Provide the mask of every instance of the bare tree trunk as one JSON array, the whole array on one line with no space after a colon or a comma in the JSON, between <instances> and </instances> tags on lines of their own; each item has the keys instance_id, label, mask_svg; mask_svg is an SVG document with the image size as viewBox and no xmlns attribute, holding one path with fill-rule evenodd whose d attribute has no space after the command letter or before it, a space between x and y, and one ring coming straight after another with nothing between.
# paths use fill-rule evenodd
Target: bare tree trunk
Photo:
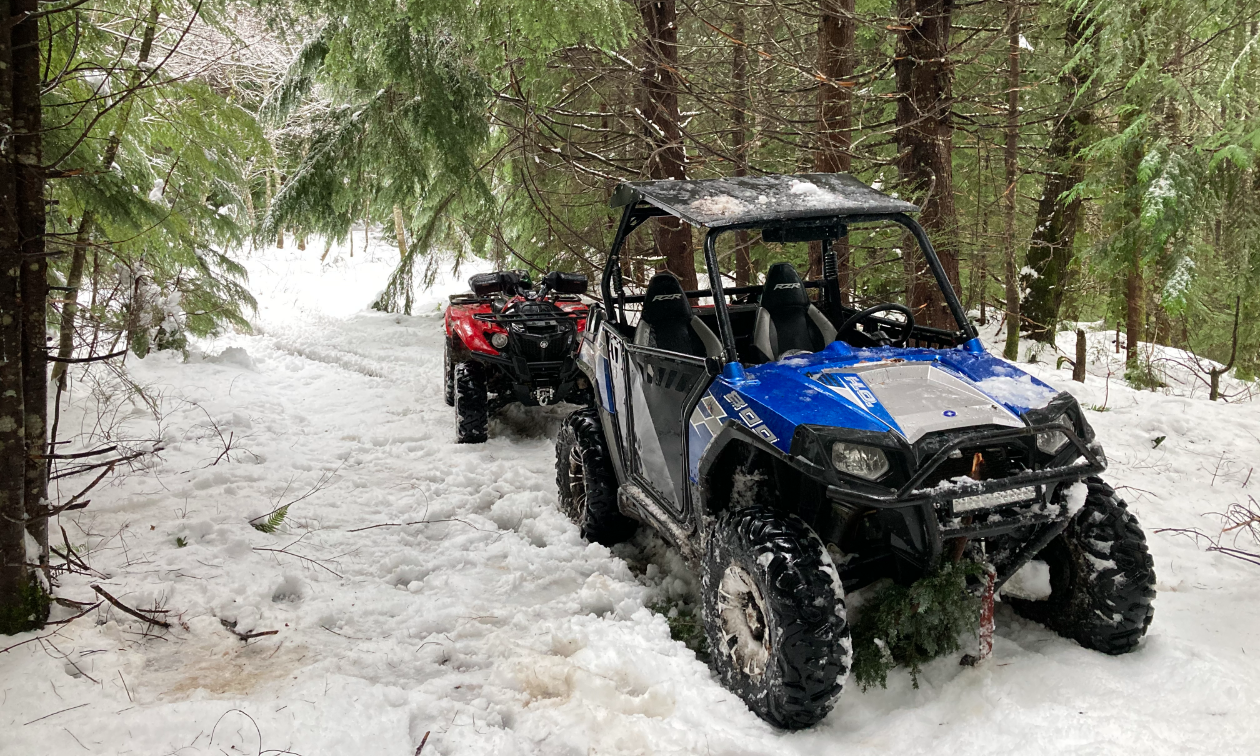
<instances>
[{"instance_id":1,"label":"bare tree trunk","mask_svg":"<svg viewBox=\"0 0 1260 756\"><path fill-rule=\"evenodd\" d=\"M1047 170L1026 259L1029 274L1023 277L1023 288L1029 293L1020 305L1024 314L1023 329L1033 339L1052 344L1070 271L1075 239L1080 226L1082 203L1079 198L1064 198L1067 193L1084 179L1083 140L1093 118L1093 110L1083 103L1085 89L1094 72L1094 53L1080 46L1090 31L1092 6L1082 3L1069 18L1066 29L1067 55L1076 55L1076 63L1059 79L1064 98L1063 112L1053 128L1047 156Z\"/></svg>"},{"instance_id":2,"label":"bare tree trunk","mask_svg":"<svg viewBox=\"0 0 1260 756\"><path fill-rule=\"evenodd\" d=\"M400 259L405 259L408 253L405 231L405 227L402 209L396 203L393 207L393 216L397 243L400 254Z\"/></svg>"},{"instance_id":3,"label":"bare tree trunk","mask_svg":"<svg viewBox=\"0 0 1260 756\"><path fill-rule=\"evenodd\" d=\"M31 628L29 605L37 584L26 555L25 461L25 407L23 394L21 292L20 274L22 263L18 210L16 148L15 139L0 139L0 356L0 458L0 633L14 634ZM11 18L20 9L8 0L0 0L0 124L14 124L14 58Z\"/></svg>"},{"instance_id":4,"label":"bare tree trunk","mask_svg":"<svg viewBox=\"0 0 1260 756\"><path fill-rule=\"evenodd\" d=\"M648 161L648 175L653 179L684 179L686 156L681 134L678 98L678 80L677 17L675 0L636 0L646 31L646 57L641 81L646 96L644 117L651 123L650 138L652 151ZM654 234L658 250L664 258L664 267L679 277L685 289L695 290L697 280L691 240L691 230L674 217L655 218Z\"/></svg>"},{"instance_id":5,"label":"bare tree trunk","mask_svg":"<svg viewBox=\"0 0 1260 756\"><path fill-rule=\"evenodd\" d=\"M1085 383L1087 360L1087 342L1085 330L1078 328L1076 332L1076 358L1073 367L1072 381Z\"/></svg>"},{"instance_id":6,"label":"bare tree trunk","mask_svg":"<svg viewBox=\"0 0 1260 756\"><path fill-rule=\"evenodd\" d=\"M952 78L948 56L954 0L897 0L898 15L901 19L894 65L898 96L896 120L898 148L901 156L898 165L904 195L918 202L922 208L919 221L933 237L933 243L950 283L956 291L959 287L959 268L957 250L957 222L952 181ZM954 328L953 318L936 283L919 255L913 255L908 283L911 305L916 311L916 319L930 326Z\"/></svg>"},{"instance_id":7,"label":"bare tree trunk","mask_svg":"<svg viewBox=\"0 0 1260 756\"><path fill-rule=\"evenodd\" d=\"M90 208L85 210L77 230L67 282L67 301L63 308L60 328L58 356L62 360L70 358L73 354L75 329L78 309L77 301L82 279L88 245L95 226L95 215ZM151 52L159 14L159 3L155 0L150 7L135 67L129 78L128 93L119 108L118 122L110 136L102 160L102 171L107 172L112 169L134 105L133 90L138 86L144 65L148 60ZM66 367L64 361L54 364L52 377L54 381L62 382Z\"/></svg>"},{"instance_id":8,"label":"bare tree trunk","mask_svg":"<svg viewBox=\"0 0 1260 756\"><path fill-rule=\"evenodd\" d=\"M735 17L732 32L738 43L733 46L732 78L733 82L732 141L735 162L734 176L746 176L748 172L747 113L749 106L748 76L749 70L748 50L746 37L747 33L743 5L736 3L734 7ZM736 264L735 277L737 286L749 285L753 279L754 273L750 252L750 238L748 230L736 230L735 260Z\"/></svg>"},{"instance_id":9,"label":"bare tree trunk","mask_svg":"<svg viewBox=\"0 0 1260 756\"><path fill-rule=\"evenodd\" d=\"M819 84L818 99L818 127L817 146L814 157L814 170L824 173L847 172L851 170L851 90L854 65L855 20L854 16L855 0L821 0L818 33L818 70L828 80ZM832 248L836 256L840 292L849 290L851 275L848 238L834 242ZM817 279L823 272L822 243L810 243L808 278Z\"/></svg>"},{"instance_id":10,"label":"bare tree trunk","mask_svg":"<svg viewBox=\"0 0 1260 756\"><path fill-rule=\"evenodd\" d=\"M1019 44L1020 38L1019 0L1006 0L1007 13L1008 49L1008 104L1005 139L1005 184L1004 199L1005 221L1003 242L1006 272L1006 303L1007 315L1006 338L1003 356L1009 360L1017 360L1019 356L1020 316L1020 282L1017 267L1015 249L1015 227L1018 191L1017 187L1019 175L1018 152L1019 124L1020 50Z\"/></svg>"},{"instance_id":11,"label":"bare tree trunk","mask_svg":"<svg viewBox=\"0 0 1260 756\"><path fill-rule=\"evenodd\" d=\"M48 566L47 437L48 402L47 343L48 274L45 247L46 220L42 142L41 84L39 30L38 19L25 18L13 27L13 129L15 144L18 227L22 258L21 274L23 399L25 419L24 438L25 444L24 503L27 515L27 530L39 546L38 560L42 569ZM12 3L14 16L30 16L39 10L38 0L18 0Z\"/></svg>"}]
</instances>

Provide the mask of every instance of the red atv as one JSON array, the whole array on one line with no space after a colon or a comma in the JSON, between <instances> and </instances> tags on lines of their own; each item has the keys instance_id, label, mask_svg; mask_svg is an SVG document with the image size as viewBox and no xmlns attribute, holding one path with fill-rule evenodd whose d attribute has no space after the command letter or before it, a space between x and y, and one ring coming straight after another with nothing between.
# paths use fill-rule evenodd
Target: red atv
<instances>
[{"instance_id":1,"label":"red atv","mask_svg":"<svg viewBox=\"0 0 1260 756\"><path fill-rule=\"evenodd\" d=\"M582 404L591 402L590 385L574 362L586 323L587 308L578 297L588 289L585 275L557 272L548 273L535 289L527 271L515 270L474 275L469 281L473 293L452 295L445 316L446 342L444 364L445 402L456 409L458 443L483 443L487 438L488 414L514 401L527 406L551 405L563 401Z\"/></svg>"}]
</instances>

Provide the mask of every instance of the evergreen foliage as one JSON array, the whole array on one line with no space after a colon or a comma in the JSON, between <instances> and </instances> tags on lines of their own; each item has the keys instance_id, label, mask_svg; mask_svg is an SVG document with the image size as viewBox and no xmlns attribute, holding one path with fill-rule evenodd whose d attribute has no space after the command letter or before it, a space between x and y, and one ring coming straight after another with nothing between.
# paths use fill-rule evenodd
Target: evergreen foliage
<instances>
[{"instance_id":1,"label":"evergreen foliage","mask_svg":"<svg viewBox=\"0 0 1260 756\"><path fill-rule=\"evenodd\" d=\"M0 605L0 635L12 635L42 628L48 617L52 598L39 580L31 580L20 591L20 595L15 603Z\"/></svg>"},{"instance_id":2,"label":"evergreen foliage","mask_svg":"<svg viewBox=\"0 0 1260 756\"><path fill-rule=\"evenodd\" d=\"M97 332L122 334L141 357L153 346L182 349L185 334L206 335L227 328L249 330L248 315L256 305L246 286L245 270L232 256L248 238L252 224L246 203L248 165L268 155L271 149L255 117L231 91L219 91L189 63L155 57L143 66L134 66L135 45L119 32L140 36L150 3L119 1L71 11L75 23L49 40L48 69L64 71L45 95L45 159L69 177L50 182L49 232L64 252L71 246L86 213L92 217L87 280L79 297L97 305L87 316ZM157 46L176 46L186 30L196 26L203 35L216 32L193 3L163 5L155 33ZM52 269L64 285L71 255L56 258ZM112 140L117 142L111 166L104 168ZM99 61L114 61L102 70Z\"/></svg>"},{"instance_id":3,"label":"evergreen foliage","mask_svg":"<svg viewBox=\"0 0 1260 756\"><path fill-rule=\"evenodd\" d=\"M540 270L558 267L595 273L614 231L605 199L617 181L645 178L657 128L644 110L645 30L627 3L550 3L515 0L332 4L325 0L294 0L265 7L276 24L316 24L263 105L284 183L259 233L266 239L287 227L343 238L357 221L392 228L392 208L401 207L412 243L377 307L408 310L411 288L431 279L440 258L457 264L470 255ZM1015 246L1029 251L1017 290L1037 321L1022 324L1038 338L1050 338L1061 319L1126 323L1131 309L1139 340L1176 345L1219 360L1229 355L1233 298L1257 302L1256 150L1260 145L1258 2L1053 0L1021 4L1019 170L1016 185ZM761 6L703 0L677 7L680 124L689 177L729 175L745 164L750 173L810 171L818 144L818 88L836 85L848 93L852 173L904 196L893 120L900 92L891 66L903 20L883 1L854 2L853 77L837 84L819 78L818 6L774 2ZM1002 233L1008 2L956 4L952 12L953 182L958 227L942 231L959 251L963 302L980 316L1002 309L1005 289L997 252ZM627 277L642 282L662 260L649 230L627 249ZM1260 320L1244 310L1238 373L1251 376L1260 364ZM756 271L785 254L752 237L749 255ZM881 273L879 281L857 282L869 292L907 287ZM1060 246L1051 266L1037 248L1046 243ZM805 265L804 248L787 250L788 260ZM1057 171L1068 177L1056 183L1042 178Z\"/></svg>"},{"instance_id":4,"label":"evergreen foliage","mask_svg":"<svg viewBox=\"0 0 1260 756\"><path fill-rule=\"evenodd\" d=\"M886 586L861 607L860 616L852 628L854 651L853 676L864 690L876 685L886 688L888 672L898 666L906 666L916 689L922 665L937 657L958 651L960 634L977 631L980 600L967 592L967 578L981 576L984 567L972 561L946 562L933 574L920 579L908 587L895 584Z\"/></svg>"},{"instance_id":5,"label":"evergreen foliage","mask_svg":"<svg viewBox=\"0 0 1260 756\"><path fill-rule=\"evenodd\" d=\"M291 504L285 504L269 513L250 521L251 526L260 532L271 534L276 532L286 520Z\"/></svg>"}]
</instances>

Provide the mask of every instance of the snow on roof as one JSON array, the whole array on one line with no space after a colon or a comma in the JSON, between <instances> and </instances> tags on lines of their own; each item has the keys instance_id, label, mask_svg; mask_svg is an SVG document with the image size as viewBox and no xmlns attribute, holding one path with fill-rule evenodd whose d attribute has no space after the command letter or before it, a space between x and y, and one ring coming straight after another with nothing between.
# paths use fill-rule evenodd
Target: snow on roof
<instances>
[{"instance_id":1,"label":"snow on roof","mask_svg":"<svg viewBox=\"0 0 1260 756\"><path fill-rule=\"evenodd\" d=\"M848 174L830 174L774 175L697 180L671 180L621 183L616 189L610 203L613 208L643 201L660 208L694 225L712 228L777 220L918 212L916 205L889 196L870 187Z\"/></svg>"}]
</instances>

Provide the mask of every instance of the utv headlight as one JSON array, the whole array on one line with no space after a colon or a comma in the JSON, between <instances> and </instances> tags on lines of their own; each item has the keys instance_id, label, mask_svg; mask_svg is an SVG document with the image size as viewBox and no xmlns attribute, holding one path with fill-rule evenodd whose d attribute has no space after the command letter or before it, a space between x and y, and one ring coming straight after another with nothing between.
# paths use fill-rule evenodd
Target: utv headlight
<instances>
[{"instance_id":1,"label":"utv headlight","mask_svg":"<svg viewBox=\"0 0 1260 756\"><path fill-rule=\"evenodd\" d=\"M491 336L491 343L495 348L500 350L504 348L508 345L509 338L506 333L496 333Z\"/></svg>"},{"instance_id":2,"label":"utv headlight","mask_svg":"<svg viewBox=\"0 0 1260 756\"><path fill-rule=\"evenodd\" d=\"M873 481L884 475L890 468L889 460L883 451L878 449L845 442L835 442L832 446L832 462L837 470L867 480Z\"/></svg>"},{"instance_id":3,"label":"utv headlight","mask_svg":"<svg viewBox=\"0 0 1260 756\"><path fill-rule=\"evenodd\" d=\"M1064 432L1055 430L1039 432L1036 437L1037 448L1043 453L1051 455L1058 453L1068 442L1068 437ZM1057 424L1066 427L1068 423L1065 418L1060 418Z\"/></svg>"}]
</instances>

